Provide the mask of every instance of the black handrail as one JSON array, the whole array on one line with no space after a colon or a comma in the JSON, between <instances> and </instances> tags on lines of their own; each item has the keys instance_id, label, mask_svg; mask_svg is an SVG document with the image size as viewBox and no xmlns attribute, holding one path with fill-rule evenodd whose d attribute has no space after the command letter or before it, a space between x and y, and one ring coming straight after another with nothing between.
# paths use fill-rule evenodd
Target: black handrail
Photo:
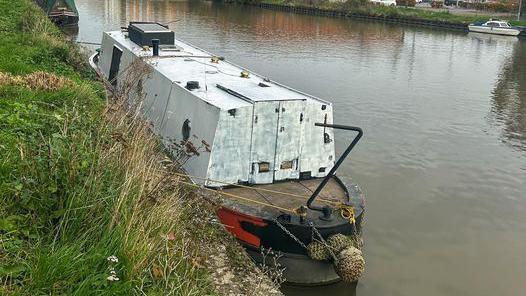
<instances>
[{"instance_id":1,"label":"black handrail","mask_svg":"<svg viewBox=\"0 0 526 296\"><path fill-rule=\"evenodd\" d=\"M312 210L320 211L324 213L325 218L330 218L332 210L328 206L322 207L316 206L312 204L316 198L339 167L363 135L363 130L359 127L340 125L321 123L315 123L315 126L327 127L337 129L355 131L359 133L353 140L347 148L342 154L335 164L310 197L307 202L307 207Z\"/></svg>"}]
</instances>

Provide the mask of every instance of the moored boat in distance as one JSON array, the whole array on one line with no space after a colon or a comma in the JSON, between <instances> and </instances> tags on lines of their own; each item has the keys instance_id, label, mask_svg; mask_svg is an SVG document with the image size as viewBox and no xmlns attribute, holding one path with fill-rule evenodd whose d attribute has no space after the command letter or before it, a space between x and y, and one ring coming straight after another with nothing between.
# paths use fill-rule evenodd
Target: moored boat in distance
<instances>
[{"instance_id":1,"label":"moored boat in distance","mask_svg":"<svg viewBox=\"0 0 526 296\"><path fill-rule=\"evenodd\" d=\"M485 33L492 34L501 35L518 36L521 32L521 30L510 25L508 22L499 20L488 20L490 21L470 24L468 27L471 32Z\"/></svg>"},{"instance_id":2,"label":"moored boat in distance","mask_svg":"<svg viewBox=\"0 0 526 296\"><path fill-rule=\"evenodd\" d=\"M74 0L36 0L37 4L43 9L51 20L56 24L60 26L70 26L77 25L79 20L79 15Z\"/></svg>"},{"instance_id":3,"label":"moored boat in distance","mask_svg":"<svg viewBox=\"0 0 526 296\"><path fill-rule=\"evenodd\" d=\"M180 163L186 177L192 180L189 184L222 197L222 203L217 212L219 220L238 240L256 261L264 263L267 256L273 256L284 269L284 276L287 282L307 285L324 284L341 280L356 282L363 272L365 264L362 254L361 225L365 208L364 196L358 185L334 173L363 135L361 128L333 124L332 103L282 85L226 61L203 50L176 39L173 31L158 23L133 22L126 28L104 33L100 50L90 58L90 64L114 92L124 96L130 106L136 106L141 116L151 124L152 132L159 136L169 152ZM334 128L356 134L340 157L336 158L334 147Z\"/></svg>"}]
</instances>

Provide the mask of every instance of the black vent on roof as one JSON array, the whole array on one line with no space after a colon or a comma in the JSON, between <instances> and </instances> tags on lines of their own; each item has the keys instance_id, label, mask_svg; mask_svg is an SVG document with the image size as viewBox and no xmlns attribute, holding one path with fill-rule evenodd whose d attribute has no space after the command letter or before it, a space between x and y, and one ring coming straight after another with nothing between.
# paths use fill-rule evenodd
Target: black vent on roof
<instances>
[{"instance_id":1,"label":"black vent on roof","mask_svg":"<svg viewBox=\"0 0 526 296\"><path fill-rule=\"evenodd\" d=\"M129 36L130 40L137 44L141 46L152 46L152 39L159 39L159 44L164 45L174 45L175 33L166 26L162 25L158 23L150 22L130 22L128 29Z\"/></svg>"},{"instance_id":2,"label":"black vent on roof","mask_svg":"<svg viewBox=\"0 0 526 296\"><path fill-rule=\"evenodd\" d=\"M188 90L192 90L200 88L199 87L199 82L197 81L188 81L186 85L186 87Z\"/></svg>"}]
</instances>

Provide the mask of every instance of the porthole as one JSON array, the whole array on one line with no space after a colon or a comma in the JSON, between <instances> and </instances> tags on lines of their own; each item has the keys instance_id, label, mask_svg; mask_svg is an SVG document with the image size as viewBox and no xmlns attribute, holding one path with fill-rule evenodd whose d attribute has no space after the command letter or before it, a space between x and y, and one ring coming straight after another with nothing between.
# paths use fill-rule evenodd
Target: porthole
<instances>
[{"instance_id":1,"label":"porthole","mask_svg":"<svg viewBox=\"0 0 526 296\"><path fill-rule=\"evenodd\" d=\"M186 119L183 124L182 129L183 140L186 141L189 139L191 131L191 123L189 119Z\"/></svg>"}]
</instances>

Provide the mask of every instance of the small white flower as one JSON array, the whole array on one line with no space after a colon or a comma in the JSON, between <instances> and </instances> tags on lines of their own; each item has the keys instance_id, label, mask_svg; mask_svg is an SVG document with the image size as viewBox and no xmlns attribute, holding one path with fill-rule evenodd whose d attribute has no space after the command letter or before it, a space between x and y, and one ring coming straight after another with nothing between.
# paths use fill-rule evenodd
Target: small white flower
<instances>
[{"instance_id":1,"label":"small white flower","mask_svg":"<svg viewBox=\"0 0 526 296\"><path fill-rule=\"evenodd\" d=\"M107 260L113 263L118 263L118 258L114 255L107 257Z\"/></svg>"},{"instance_id":2,"label":"small white flower","mask_svg":"<svg viewBox=\"0 0 526 296\"><path fill-rule=\"evenodd\" d=\"M115 275L111 274L113 275L108 276L107 279L109 281L119 281L119 278Z\"/></svg>"}]
</instances>

